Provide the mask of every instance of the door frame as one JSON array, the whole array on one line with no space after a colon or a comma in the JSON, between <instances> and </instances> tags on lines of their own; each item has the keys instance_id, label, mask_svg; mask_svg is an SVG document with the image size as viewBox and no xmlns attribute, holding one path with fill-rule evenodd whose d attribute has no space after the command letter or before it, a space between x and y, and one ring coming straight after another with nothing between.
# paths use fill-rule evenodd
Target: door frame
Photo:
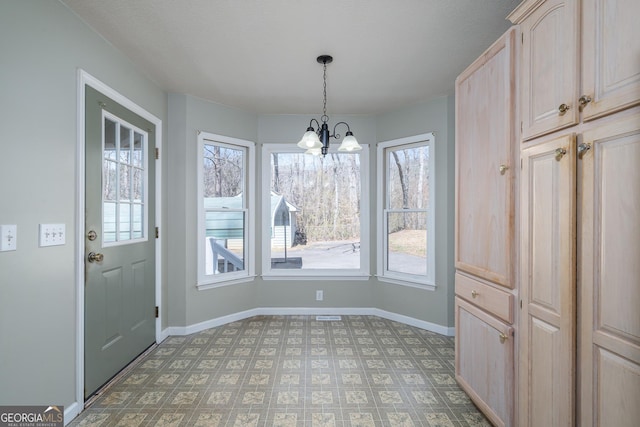
<instances>
[{"instance_id":1,"label":"door frame","mask_svg":"<svg viewBox=\"0 0 640 427\"><path fill-rule=\"evenodd\" d=\"M162 137L162 120L149 112L82 69L78 69L77 78L77 137L76 160L76 214L75 227L76 237L75 246L76 316L76 395L77 415L84 410L84 334L85 294L84 290L85 282L85 145L85 84L102 93L133 112L154 124L156 128L155 141L149 141L149 147L155 147L160 152ZM155 241L155 305L161 308L162 258L162 233ZM155 225L160 228L161 224L161 193L162 162L157 161L155 171ZM155 337L156 343L160 343L164 338L162 332L162 310L160 310L155 325ZM150 156L150 160L155 161L154 156Z\"/></svg>"}]
</instances>

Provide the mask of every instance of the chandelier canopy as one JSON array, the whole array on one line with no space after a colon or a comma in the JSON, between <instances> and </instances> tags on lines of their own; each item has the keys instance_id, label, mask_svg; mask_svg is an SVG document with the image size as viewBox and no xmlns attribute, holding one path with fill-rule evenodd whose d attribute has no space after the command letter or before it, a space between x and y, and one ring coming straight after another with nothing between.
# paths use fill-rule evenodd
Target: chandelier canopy
<instances>
[{"instance_id":1,"label":"chandelier canopy","mask_svg":"<svg viewBox=\"0 0 640 427\"><path fill-rule=\"evenodd\" d=\"M309 126L297 146L306 150L305 153L315 155L321 155L326 156L329 149L329 142L330 138L339 139L341 136L335 132L338 125L342 124L346 126L347 130L338 151L356 151L362 149L350 129L349 125L345 122L339 122L334 126L333 135L329 133L327 110L327 92L326 94L327 80L326 75L327 65L333 61L332 55L322 55L317 57L317 62L323 65L323 98L324 102L323 107L323 114L321 118L322 124L314 118L310 121ZM317 133L313 126L314 120L318 128Z\"/></svg>"}]
</instances>

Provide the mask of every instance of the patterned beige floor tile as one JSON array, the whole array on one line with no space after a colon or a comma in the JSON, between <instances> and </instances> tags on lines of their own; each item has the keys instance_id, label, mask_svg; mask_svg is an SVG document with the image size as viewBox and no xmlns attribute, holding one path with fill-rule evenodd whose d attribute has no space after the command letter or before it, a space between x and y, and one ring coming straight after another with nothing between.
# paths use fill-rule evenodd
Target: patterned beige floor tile
<instances>
[{"instance_id":1,"label":"patterned beige floor tile","mask_svg":"<svg viewBox=\"0 0 640 427\"><path fill-rule=\"evenodd\" d=\"M477 411L464 392L458 388L454 376L454 339L374 316L343 316L341 321L317 322L313 316L258 316L182 337L169 337L93 404L70 423L70 427L85 426L173 426L198 427L303 426L308 427L395 426L490 427L488 420Z\"/></svg>"},{"instance_id":2,"label":"patterned beige floor tile","mask_svg":"<svg viewBox=\"0 0 640 427\"><path fill-rule=\"evenodd\" d=\"M386 414L388 421L390 427L414 427L415 425L410 415L411 414L399 412L392 412Z\"/></svg>"},{"instance_id":3,"label":"patterned beige floor tile","mask_svg":"<svg viewBox=\"0 0 640 427\"><path fill-rule=\"evenodd\" d=\"M144 421L147 416L147 413L124 413L117 423L115 427L136 427L141 425Z\"/></svg>"}]
</instances>

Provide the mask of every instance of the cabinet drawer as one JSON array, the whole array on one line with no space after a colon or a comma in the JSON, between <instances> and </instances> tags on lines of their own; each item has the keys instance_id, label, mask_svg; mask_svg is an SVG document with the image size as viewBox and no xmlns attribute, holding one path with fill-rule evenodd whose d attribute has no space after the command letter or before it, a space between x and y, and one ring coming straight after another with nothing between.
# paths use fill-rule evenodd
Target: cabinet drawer
<instances>
[{"instance_id":1,"label":"cabinet drawer","mask_svg":"<svg viewBox=\"0 0 640 427\"><path fill-rule=\"evenodd\" d=\"M471 277L460 273L456 273L455 278L455 291L458 296L466 300L509 323L513 323L513 295L495 288Z\"/></svg>"}]
</instances>

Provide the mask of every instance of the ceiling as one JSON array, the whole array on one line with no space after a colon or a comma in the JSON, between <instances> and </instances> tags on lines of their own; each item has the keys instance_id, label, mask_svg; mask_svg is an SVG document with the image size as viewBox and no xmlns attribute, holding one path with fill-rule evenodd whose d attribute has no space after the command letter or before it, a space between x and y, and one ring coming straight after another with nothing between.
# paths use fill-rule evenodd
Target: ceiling
<instances>
[{"instance_id":1,"label":"ceiling","mask_svg":"<svg viewBox=\"0 0 640 427\"><path fill-rule=\"evenodd\" d=\"M509 27L506 17L518 4L518 0L136 0L60 0L134 63L165 91L187 94L245 110L263 114L322 114L323 76L322 65L316 62L317 55L330 54L335 60L327 66L327 114L377 114L452 93L455 77L462 71Z\"/></svg>"}]
</instances>

